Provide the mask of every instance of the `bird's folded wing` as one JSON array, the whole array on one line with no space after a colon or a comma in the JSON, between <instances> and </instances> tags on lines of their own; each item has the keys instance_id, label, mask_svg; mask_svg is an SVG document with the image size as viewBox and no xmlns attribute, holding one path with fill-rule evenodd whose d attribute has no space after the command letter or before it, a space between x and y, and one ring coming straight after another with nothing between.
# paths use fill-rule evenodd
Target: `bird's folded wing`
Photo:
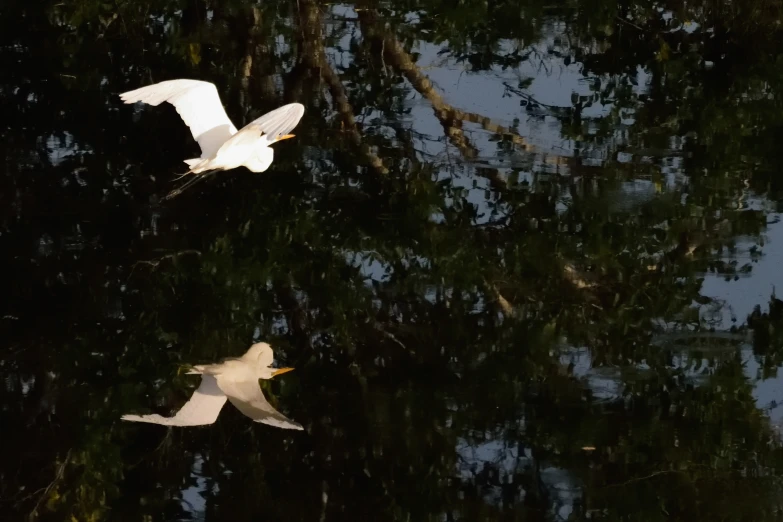
<instances>
[{"instance_id":1,"label":"bird's folded wing","mask_svg":"<svg viewBox=\"0 0 783 522\"><path fill-rule=\"evenodd\" d=\"M214 84L207 82L185 79L177 79L158 83L121 94L121 99L126 103L142 102L155 106L167 101L174 106L198 143L202 151L201 158L211 158L228 139L238 131L228 117L222 104L217 90Z\"/></svg>"},{"instance_id":2,"label":"bird's folded wing","mask_svg":"<svg viewBox=\"0 0 783 522\"><path fill-rule=\"evenodd\" d=\"M285 429L304 430L301 425L289 419L276 410L265 398L257 381L236 381L225 376L218 376L218 384L223 392L228 396L229 401L245 415L258 422Z\"/></svg>"},{"instance_id":3,"label":"bird's folded wing","mask_svg":"<svg viewBox=\"0 0 783 522\"><path fill-rule=\"evenodd\" d=\"M222 392L214 376L210 375L203 375L201 383L189 400L173 417L165 417L155 414L139 416L135 415L123 415L122 419L127 421L144 422L172 426L192 426L213 424L216 420L227 399L226 395Z\"/></svg>"},{"instance_id":4,"label":"bird's folded wing","mask_svg":"<svg viewBox=\"0 0 783 522\"><path fill-rule=\"evenodd\" d=\"M250 133L260 136L267 136L269 141L273 141L284 135L288 134L296 127L303 115L305 110L303 105L298 103L292 103L269 112L248 124L239 131L239 133Z\"/></svg>"}]
</instances>

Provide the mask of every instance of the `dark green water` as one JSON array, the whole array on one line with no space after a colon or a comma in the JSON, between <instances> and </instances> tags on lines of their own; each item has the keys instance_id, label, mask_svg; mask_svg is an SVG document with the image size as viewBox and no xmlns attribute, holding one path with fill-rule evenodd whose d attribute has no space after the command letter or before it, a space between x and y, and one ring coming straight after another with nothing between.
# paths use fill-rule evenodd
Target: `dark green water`
<instances>
[{"instance_id":1,"label":"dark green water","mask_svg":"<svg viewBox=\"0 0 783 522\"><path fill-rule=\"evenodd\" d=\"M412 521L762 521L783 519L782 458L777 425L783 420L783 304L773 293L783 285L783 177L783 10L778 2L541 1L411 0L392 3L320 4L311 0L3 1L0 6L0 386L0 509L3 520ZM118 93L174 77L213 81L237 127L286 102L302 102L307 110L294 139L278 144L275 164L262 175L238 169L207 180L172 201L161 201L198 148L172 106L122 106ZM175 429L120 421L122 413L173 413L199 383L180 367L241 354L257 339L274 344L278 362L297 370L262 385L271 403L306 428L297 433L251 422L229 406L212 426Z\"/></svg>"}]
</instances>

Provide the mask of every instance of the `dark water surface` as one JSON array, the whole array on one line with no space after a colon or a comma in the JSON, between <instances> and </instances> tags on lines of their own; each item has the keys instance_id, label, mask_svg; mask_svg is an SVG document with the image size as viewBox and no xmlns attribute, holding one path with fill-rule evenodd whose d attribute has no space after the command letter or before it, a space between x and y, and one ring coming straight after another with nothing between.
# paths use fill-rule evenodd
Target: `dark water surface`
<instances>
[{"instance_id":1,"label":"dark water surface","mask_svg":"<svg viewBox=\"0 0 783 522\"><path fill-rule=\"evenodd\" d=\"M6 0L0 3L0 297L0 511L4 520L503 521L762 521L783 519L782 458L777 425L783 420L783 304L773 293L782 287L783 16L779 2L540 0L417 0L339 4L300 0L143 0L123 2ZM172 107L125 106L117 94L173 77L214 81L230 116L239 126L284 103L300 101L307 109L294 138L278 145L275 164L262 175L238 169L206 181L172 201L161 201L198 147ZM306 429L298 433L251 422L234 408L226 408L213 426L175 429L120 421L122 413L171 413L182 405L199 382L181 367L241 354L257 339L274 344L278 363L297 370L261 385L272 403Z\"/></svg>"}]
</instances>

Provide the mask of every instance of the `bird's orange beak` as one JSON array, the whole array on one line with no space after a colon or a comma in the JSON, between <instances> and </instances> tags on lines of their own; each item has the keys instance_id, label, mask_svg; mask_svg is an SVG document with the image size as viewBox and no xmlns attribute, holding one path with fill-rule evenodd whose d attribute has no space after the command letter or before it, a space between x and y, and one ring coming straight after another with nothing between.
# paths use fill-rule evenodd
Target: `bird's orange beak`
<instances>
[{"instance_id":1,"label":"bird's orange beak","mask_svg":"<svg viewBox=\"0 0 783 522\"><path fill-rule=\"evenodd\" d=\"M288 134L280 137L275 140L275 143L283 140L288 139L295 137L295 135L293 134Z\"/></svg>"},{"instance_id":2,"label":"bird's orange beak","mask_svg":"<svg viewBox=\"0 0 783 522\"><path fill-rule=\"evenodd\" d=\"M294 370L296 368L288 367L284 367L286 368L281 368L276 370L272 373L272 377L274 377L281 374L289 372Z\"/></svg>"}]
</instances>

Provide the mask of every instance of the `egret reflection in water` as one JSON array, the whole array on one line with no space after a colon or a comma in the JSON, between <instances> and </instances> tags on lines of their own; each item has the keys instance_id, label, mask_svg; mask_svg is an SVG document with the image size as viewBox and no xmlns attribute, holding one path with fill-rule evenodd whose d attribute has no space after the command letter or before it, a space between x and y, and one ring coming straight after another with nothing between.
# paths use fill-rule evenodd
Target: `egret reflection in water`
<instances>
[{"instance_id":1,"label":"egret reflection in water","mask_svg":"<svg viewBox=\"0 0 783 522\"><path fill-rule=\"evenodd\" d=\"M170 426L193 426L213 424L216 420L227 399L245 415L258 422L285 429L304 430L301 425L289 419L276 410L265 398L259 386L258 379L270 379L275 376L293 370L293 368L272 368L273 354L271 346L266 343L257 343L252 345L242 357L224 359L221 363L195 366L187 374L202 374L201 384L186 404L172 417L165 417L156 414L144 415L123 415L122 420L144 422Z\"/></svg>"}]
</instances>

